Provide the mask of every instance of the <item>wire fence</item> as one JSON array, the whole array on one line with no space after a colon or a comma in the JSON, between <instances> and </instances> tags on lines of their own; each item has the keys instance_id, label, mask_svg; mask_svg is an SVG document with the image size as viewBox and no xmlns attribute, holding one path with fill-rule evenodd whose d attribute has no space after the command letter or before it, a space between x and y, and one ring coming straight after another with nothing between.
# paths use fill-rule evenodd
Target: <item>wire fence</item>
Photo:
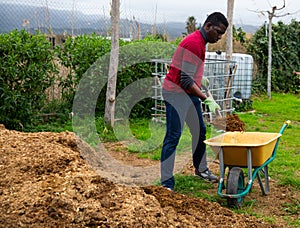
<instances>
[{"instance_id":1,"label":"wire fence","mask_svg":"<svg viewBox=\"0 0 300 228\"><path fill-rule=\"evenodd\" d=\"M15 29L19 30L24 29L32 33L38 30L46 34L77 35L94 33L105 36L110 36L111 32L110 5L110 0L95 1L73 0L67 0L63 1L59 0L0 0L0 33L7 33ZM139 39L148 34L156 35L157 34L167 34L165 23L156 23L156 19L162 20L162 16L157 14L155 10L141 11L134 11L125 4L121 4L120 15L121 19L120 24L120 35L122 38Z\"/></svg>"}]
</instances>

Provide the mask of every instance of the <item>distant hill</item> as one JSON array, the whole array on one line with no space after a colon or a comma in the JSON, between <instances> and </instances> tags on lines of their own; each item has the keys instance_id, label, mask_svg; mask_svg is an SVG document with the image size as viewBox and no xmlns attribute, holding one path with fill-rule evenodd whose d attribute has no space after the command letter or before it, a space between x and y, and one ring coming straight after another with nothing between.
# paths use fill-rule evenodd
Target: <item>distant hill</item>
<instances>
[{"instance_id":1,"label":"distant hill","mask_svg":"<svg viewBox=\"0 0 300 228\"><path fill-rule=\"evenodd\" d=\"M175 37L175 38L181 35L182 35L182 33L186 32L186 28L185 30L186 25L185 23L177 22L167 22L166 25L158 24L159 27L165 26L167 29L169 36L173 38ZM241 27L244 32L249 33L254 34L259 28L258 26L246 25L242 25L238 24L234 26L237 28Z\"/></svg>"},{"instance_id":2,"label":"distant hill","mask_svg":"<svg viewBox=\"0 0 300 228\"><path fill-rule=\"evenodd\" d=\"M61 34L66 33L70 34L97 33L103 35L107 35L109 32L110 24L110 20L100 15L90 15L84 14L79 11L74 12L66 10L49 9L49 13L44 7L5 3L0 3L0 33L6 33L15 29L21 30L25 28L33 33L36 29L46 33L49 33L50 24L54 34ZM125 38L132 38L138 34L138 29L143 38L146 34L152 33L153 25L142 23L138 23L137 21L125 19L121 19L121 36ZM182 33L186 32L185 26L186 26L185 22L167 22L165 23L160 23L156 24L156 33L168 33L169 38L173 39L182 35ZM248 33L254 33L257 29L257 27L248 25L238 26L243 28L243 30Z\"/></svg>"},{"instance_id":3,"label":"distant hill","mask_svg":"<svg viewBox=\"0 0 300 228\"><path fill-rule=\"evenodd\" d=\"M260 27L261 26L246 25L242 24L244 25L236 24L235 27L237 28L241 27L243 31L245 31L247 33L254 34Z\"/></svg>"}]
</instances>

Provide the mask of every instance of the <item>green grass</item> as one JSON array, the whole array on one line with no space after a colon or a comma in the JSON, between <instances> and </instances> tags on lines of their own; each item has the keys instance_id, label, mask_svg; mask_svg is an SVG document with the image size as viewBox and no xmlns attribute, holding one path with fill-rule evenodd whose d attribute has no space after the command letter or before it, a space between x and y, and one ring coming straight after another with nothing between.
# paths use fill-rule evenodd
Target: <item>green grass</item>
<instances>
[{"instance_id":1,"label":"green grass","mask_svg":"<svg viewBox=\"0 0 300 228\"><path fill-rule=\"evenodd\" d=\"M291 124L285 131L281 137L280 140L275 159L269 165L269 174L271 178L279 181L279 184L289 187L293 191L300 191L300 131L300 95L282 94L272 94L272 99L270 100L265 96L253 97L253 112L239 113L240 119L244 121L246 125L246 131L273 132L278 132L285 121L290 120ZM294 199L294 202L284 205L284 211L289 215L299 215L300 207L300 199ZM254 206L245 204L243 208L236 211L236 212L246 214L253 214L253 206L255 207L255 201ZM300 227L300 220L292 221L289 216L285 216L284 218L291 227ZM270 217L265 217L264 220L270 223L274 223L274 218ZM260 215L255 214L258 218Z\"/></svg>"},{"instance_id":2,"label":"green grass","mask_svg":"<svg viewBox=\"0 0 300 228\"><path fill-rule=\"evenodd\" d=\"M175 176L176 182L175 191L183 194L191 196L198 197L212 201L216 201L216 197L204 192L203 190L207 190L213 188L213 184L205 182L205 181L198 178L192 175L187 175L183 176L183 175L176 174Z\"/></svg>"},{"instance_id":3,"label":"green grass","mask_svg":"<svg viewBox=\"0 0 300 228\"><path fill-rule=\"evenodd\" d=\"M138 158L150 158L154 160L160 160L161 148L163 142L165 131L165 123L156 122L151 120L143 119L130 119L128 124L128 121L118 122L114 128L114 132L117 136L117 140L122 141L126 141L128 148L128 152L133 153L138 153ZM187 128L185 128L177 148L177 153L179 154L186 151L191 151L191 139L190 134Z\"/></svg>"},{"instance_id":4,"label":"green grass","mask_svg":"<svg viewBox=\"0 0 300 228\"><path fill-rule=\"evenodd\" d=\"M300 119L300 102L299 95L283 94L272 94L272 99L270 100L266 97L253 97L253 106L254 110L250 112L238 113L239 117L246 123L246 131L265 132L279 132L283 124L287 120L291 120L291 124L285 131L280 139L280 141L275 160L269 165L270 169L270 177L280 180L280 184L289 185L300 190ZM131 125L133 134L139 139L144 140L149 138L151 134L144 120L138 120ZM190 150L190 134L187 128L185 128L178 147L178 152ZM161 125L153 131L157 137L153 141L162 143L164 132L164 125ZM207 137L209 138L215 135L216 133L213 128L208 127ZM135 152L139 150L139 147L133 145L128 149ZM157 159L160 154L160 146L154 152ZM208 149L209 156L213 156L213 154L209 148Z\"/></svg>"},{"instance_id":5,"label":"green grass","mask_svg":"<svg viewBox=\"0 0 300 228\"><path fill-rule=\"evenodd\" d=\"M25 132L59 132L68 131L72 132L73 130L72 126L72 122L73 121L69 120L64 122L56 121L52 121L41 123L35 126L29 126L24 129Z\"/></svg>"},{"instance_id":6,"label":"green grass","mask_svg":"<svg viewBox=\"0 0 300 228\"><path fill-rule=\"evenodd\" d=\"M246 131L273 132L278 132L285 121L290 119L291 124L285 131L280 139L276 157L273 162L269 164L270 170L270 175L274 178L279 180L281 184L288 185L300 190L300 142L299 144L300 136L300 95L282 94L272 94L272 99L270 100L266 97L253 97L253 107L255 112L241 113L238 116L246 123Z\"/></svg>"}]
</instances>

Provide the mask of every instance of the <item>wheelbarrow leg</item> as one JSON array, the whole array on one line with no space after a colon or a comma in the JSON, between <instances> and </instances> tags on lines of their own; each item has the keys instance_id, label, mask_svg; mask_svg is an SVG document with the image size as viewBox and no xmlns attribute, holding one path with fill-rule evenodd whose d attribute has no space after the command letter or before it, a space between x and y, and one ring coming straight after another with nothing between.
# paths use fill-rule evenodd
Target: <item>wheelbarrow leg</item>
<instances>
[{"instance_id":1,"label":"wheelbarrow leg","mask_svg":"<svg viewBox=\"0 0 300 228\"><path fill-rule=\"evenodd\" d=\"M225 189L224 179L225 177L225 170L226 168L224 164L223 150L221 146L219 149L219 157L220 173L220 178L218 186L218 192L221 193L222 193L222 189Z\"/></svg>"},{"instance_id":2,"label":"wheelbarrow leg","mask_svg":"<svg viewBox=\"0 0 300 228\"><path fill-rule=\"evenodd\" d=\"M249 148L247 148L247 160L248 176L248 184L251 185L252 185L253 180L252 167L252 160L251 149Z\"/></svg>"},{"instance_id":3,"label":"wheelbarrow leg","mask_svg":"<svg viewBox=\"0 0 300 228\"><path fill-rule=\"evenodd\" d=\"M265 187L266 193L269 193L269 180L268 169L268 165L264 167L265 182Z\"/></svg>"},{"instance_id":4,"label":"wheelbarrow leg","mask_svg":"<svg viewBox=\"0 0 300 228\"><path fill-rule=\"evenodd\" d=\"M260 172L264 174L265 184L265 186L263 185L262 180L259 174L257 176L258 180L262 193L264 196L268 194L269 190L269 181L268 170L268 166L265 166L262 171Z\"/></svg>"}]
</instances>

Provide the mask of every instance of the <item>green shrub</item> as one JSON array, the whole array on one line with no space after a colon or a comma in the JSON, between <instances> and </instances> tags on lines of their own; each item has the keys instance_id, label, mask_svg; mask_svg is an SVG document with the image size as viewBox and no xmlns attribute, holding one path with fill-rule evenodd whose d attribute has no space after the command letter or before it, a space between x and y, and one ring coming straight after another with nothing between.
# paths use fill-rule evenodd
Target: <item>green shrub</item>
<instances>
[{"instance_id":1,"label":"green shrub","mask_svg":"<svg viewBox=\"0 0 300 228\"><path fill-rule=\"evenodd\" d=\"M299 45L300 41L300 22L293 20L290 24L284 24L279 21L277 25L273 25L272 34L272 73L271 71L272 79L272 91L277 92L287 92L298 93L300 88L298 79L294 72L300 70L300 49ZM263 25L253 36L249 43L248 50L253 57L257 65L257 74L253 83L254 92L265 91L267 87L268 52L268 38L266 35L265 28Z\"/></svg>"},{"instance_id":2,"label":"green shrub","mask_svg":"<svg viewBox=\"0 0 300 228\"><path fill-rule=\"evenodd\" d=\"M81 87L77 99L82 96L89 97L93 97L93 93L99 90L100 81L106 82L107 80L111 42L109 39L94 34L80 36L73 38L68 38L63 46L58 48L58 56L61 62L65 67L69 67L71 70L69 74L66 78L60 78L60 85L63 90L62 96L69 104L71 110L75 94L78 90L79 83ZM116 87L116 97L125 88L132 83L144 78L151 77L154 70L154 64L148 61L152 58L171 58L174 51L174 45L164 42L158 37L148 36L142 40L127 42L120 40L119 61L118 77ZM137 104L132 111L132 117L142 117L149 116L153 105L151 98L142 101ZM104 113L106 96L106 85L101 91L98 97L96 112L99 116ZM83 113L88 105L86 100L81 102ZM83 76L88 80L82 81ZM149 85L140 85L146 87Z\"/></svg>"},{"instance_id":3,"label":"green shrub","mask_svg":"<svg viewBox=\"0 0 300 228\"><path fill-rule=\"evenodd\" d=\"M16 31L6 34L0 34L0 118L0 122L4 124L8 129L20 129L27 124L31 124L35 116L43 106L46 98L45 90L53 84L54 74L57 70L54 61L54 55L50 43L45 36L39 33L32 35L23 30L21 31Z\"/></svg>"},{"instance_id":4,"label":"green shrub","mask_svg":"<svg viewBox=\"0 0 300 228\"><path fill-rule=\"evenodd\" d=\"M0 80L1 112L0 121L5 124L8 128L15 129L19 129L26 125L33 124L32 120L36 120L35 116L42 111L45 113L50 112L65 114L70 112L73 104L75 94L78 90L79 85L90 90L83 90L85 96L89 96L98 91L99 79L99 75L103 75L100 79L104 84L107 80L111 41L105 37L99 36L95 34L67 38L64 44L53 49L50 43L45 36L39 33L32 35L23 30L0 35L1 70ZM139 79L151 77L154 70L154 65L150 60L153 58L171 58L174 51L174 45L163 41L158 37L147 36L144 40L128 42L120 41L119 69L117 81L116 96L120 93L129 85L139 81ZM153 102L150 96L135 105L131 113L131 117L143 117L150 116L151 109ZM53 84L54 78L59 81L59 85L62 90L62 100L58 101L54 100L45 104L46 95L44 91ZM98 98L96 109L98 115L103 115L106 96L106 88L103 88ZM69 68L71 73L65 76L58 75L57 67L55 63L58 60L65 67ZM142 93L151 87L151 85L140 82L139 87ZM84 81L87 85L81 83L84 74L89 79ZM82 109L84 110L88 103L82 102Z\"/></svg>"},{"instance_id":5,"label":"green shrub","mask_svg":"<svg viewBox=\"0 0 300 228\"><path fill-rule=\"evenodd\" d=\"M62 65L70 69L70 73L64 78L60 77L59 80L59 85L62 89L62 96L65 102L69 103L69 108L71 109L74 96L78 85L83 75L97 59L109 52L111 47L111 41L105 37L99 36L95 34L90 35L83 35L75 37L68 37L65 42L63 46L58 46L56 50L58 54L58 58L60 59Z\"/></svg>"}]
</instances>

